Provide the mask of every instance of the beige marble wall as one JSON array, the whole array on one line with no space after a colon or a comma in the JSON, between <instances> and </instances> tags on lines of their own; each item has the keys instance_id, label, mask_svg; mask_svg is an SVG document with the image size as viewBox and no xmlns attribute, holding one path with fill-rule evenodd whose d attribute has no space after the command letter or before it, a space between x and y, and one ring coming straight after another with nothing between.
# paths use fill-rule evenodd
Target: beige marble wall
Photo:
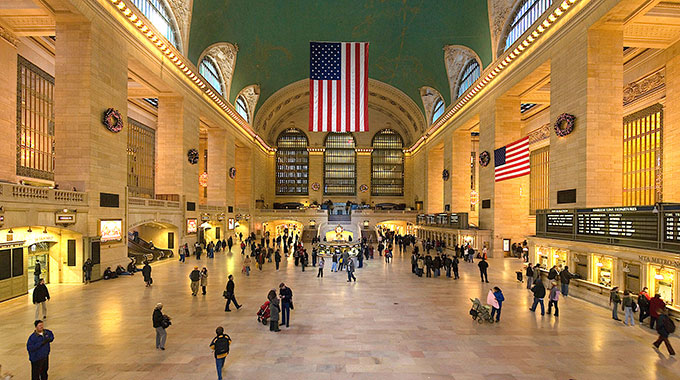
<instances>
[{"instance_id":1,"label":"beige marble wall","mask_svg":"<svg viewBox=\"0 0 680 380\"><path fill-rule=\"evenodd\" d=\"M16 178L16 153L17 149L16 142L17 137L16 103L17 99L16 95L17 87L17 48L5 40L0 37L0 66L3 67L3 73L0 77L0 160L0 180L14 182Z\"/></svg>"},{"instance_id":2,"label":"beige marble wall","mask_svg":"<svg viewBox=\"0 0 680 380\"><path fill-rule=\"evenodd\" d=\"M448 187L451 192L451 212L466 212L470 213L470 193L471 189L470 178L471 172L470 161L470 157L472 145L470 132L466 131L455 131L449 140L452 148L451 165L451 179Z\"/></svg>"},{"instance_id":3,"label":"beige marble wall","mask_svg":"<svg viewBox=\"0 0 680 380\"><path fill-rule=\"evenodd\" d=\"M211 127L208 131L207 145L208 153L208 204L218 206L224 206L227 198L227 185L229 181L227 161L227 149L229 142L227 138L227 131Z\"/></svg>"},{"instance_id":4,"label":"beige marble wall","mask_svg":"<svg viewBox=\"0 0 680 380\"><path fill-rule=\"evenodd\" d=\"M444 168L444 148L442 143L433 147L427 152L427 198L426 211L429 213L436 213L444 211L444 182L442 178L442 172Z\"/></svg>"},{"instance_id":5,"label":"beige marble wall","mask_svg":"<svg viewBox=\"0 0 680 380\"><path fill-rule=\"evenodd\" d=\"M680 128L676 128L680 121L680 43L676 43L667 52L668 59L666 63L666 98L669 100L665 104L664 126L663 133L663 202L680 202Z\"/></svg>"},{"instance_id":6,"label":"beige marble wall","mask_svg":"<svg viewBox=\"0 0 680 380\"><path fill-rule=\"evenodd\" d=\"M252 188L252 168L251 164L252 160L252 153L250 148L237 145L235 148L235 165L236 171L234 195L236 208L248 209L249 208L254 207L254 200Z\"/></svg>"}]
</instances>

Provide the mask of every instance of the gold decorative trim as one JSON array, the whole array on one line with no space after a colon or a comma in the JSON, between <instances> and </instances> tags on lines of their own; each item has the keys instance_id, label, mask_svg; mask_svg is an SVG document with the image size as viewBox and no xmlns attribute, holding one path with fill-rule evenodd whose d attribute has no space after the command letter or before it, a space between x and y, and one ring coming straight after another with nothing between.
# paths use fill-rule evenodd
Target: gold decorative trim
<instances>
[{"instance_id":1,"label":"gold decorative trim","mask_svg":"<svg viewBox=\"0 0 680 380\"><path fill-rule=\"evenodd\" d=\"M623 90L623 104L627 105L635 101L661 89L665 87L665 69L661 69L640 79L626 85Z\"/></svg>"},{"instance_id":2,"label":"gold decorative trim","mask_svg":"<svg viewBox=\"0 0 680 380\"><path fill-rule=\"evenodd\" d=\"M530 144L534 144L550 138L551 128L551 123L547 123L532 131L528 135Z\"/></svg>"},{"instance_id":3,"label":"gold decorative trim","mask_svg":"<svg viewBox=\"0 0 680 380\"><path fill-rule=\"evenodd\" d=\"M18 39L16 35L14 35L10 29L0 24L0 37L15 47L16 47L18 43Z\"/></svg>"}]
</instances>

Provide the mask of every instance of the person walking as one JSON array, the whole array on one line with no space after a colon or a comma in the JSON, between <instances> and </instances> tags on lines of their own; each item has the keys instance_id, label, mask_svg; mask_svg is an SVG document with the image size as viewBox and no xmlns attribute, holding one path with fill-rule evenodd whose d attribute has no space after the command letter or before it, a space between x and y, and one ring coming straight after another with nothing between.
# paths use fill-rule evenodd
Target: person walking
<instances>
[{"instance_id":1,"label":"person walking","mask_svg":"<svg viewBox=\"0 0 680 380\"><path fill-rule=\"evenodd\" d=\"M35 266L34 269L34 286L38 286L39 283L41 278L42 271L41 264L39 260L36 260Z\"/></svg>"},{"instance_id":2,"label":"person walking","mask_svg":"<svg viewBox=\"0 0 680 380\"><path fill-rule=\"evenodd\" d=\"M89 284L91 281L91 277L93 265L91 259L88 258L84 264L83 263L83 268L84 280L85 284Z\"/></svg>"},{"instance_id":3,"label":"person walking","mask_svg":"<svg viewBox=\"0 0 680 380\"><path fill-rule=\"evenodd\" d=\"M233 240L231 236L229 236L229 238L227 240L227 245L229 249L230 254L231 253L233 245Z\"/></svg>"},{"instance_id":4,"label":"person walking","mask_svg":"<svg viewBox=\"0 0 680 380\"><path fill-rule=\"evenodd\" d=\"M331 272L335 272L337 271L337 267L338 255L336 251L332 256L332 263Z\"/></svg>"},{"instance_id":5,"label":"person walking","mask_svg":"<svg viewBox=\"0 0 680 380\"><path fill-rule=\"evenodd\" d=\"M452 258L452 268L454 276L454 280L456 280L460 278L459 275L459 258L454 255Z\"/></svg>"},{"instance_id":6,"label":"person walking","mask_svg":"<svg viewBox=\"0 0 680 380\"><path fill-rule=\"evenodd\" d=\"M199 270L198 271L198 266L195 266L189 276L191 282L190 285L192 296L196 296L198 292L199 288L199 283L201 276L201 274Z\"/></svg>"},{"instance_id":7,"label":"person walking","mask_svg":"<svg viewBox=\"0 0 680 380\"><path fill-rule=\"evenodd\" d=\"M558 304L560 292L560 290L558 287L556 282L552 282L550 291L549 296L549 304L547 314L550 315L553 307L554 306L555 311L554 315L555 317L559 317L559 311Z\"/></svg>"},{"instance_id":8,"label":"person walking","mask_svg":"<svg viewBox=\"0 0 680 380\"><path fill-rule=\"evenodd\" d=\"M207 284L208 272L206 267L203 267L200 273L200 285L202 290L202 294L205 295L206 295L206 290Z\"/></svg>"},{"instance_id":9,"label":"person walking","mask_svg":"<svg viewBox=\"0 0 680 380\"><path fill-rule=\"evenodd\" d=\"M654 330L654 326L657 321L658 317L659 317L658 310L664 309L666 305L664 301L660 298L660 294L656 293L649 303L650 319L650 328Z\"/></svg>"},{"instance_id":10,"label":"person walking","mask_svg":"<svg viewBox=\"0 0 680 380\"><path fill-rule=\"evenodd\" d=\"M276 269L278 272L280 264L281 260L281 254L279 249L276 249L275 254L275 263Z\"/></svg>"},{"instance_id":11,"label":"person walking","mask_svg":"<svg viewBox=\"0 0 680 380\"><path fill-rule=\"evenodd\" d=\"M146 287L150 287L152 284L152 280L151 273L152 269L148 261L144 261L144 265L142 269L142 273L144 281L146 285Z\"/></svg>"},{"instance_id":12,"label":"person walking","mask_svg":"<svg viewBox=\"0 0 680 380\"><path fill-rule=\"evenodd\" d=\"M185 248L184 246L180 246L178 250L179 252L179 262L184 263L185 263L186 257L186 253Z\"/></svg>"},{"instance_id":13,"label":"person walking","mask_svg":"<svg viewBox=\"0 0 680 380\"><path fill-rule=\"evenodd\" d=\"M669 341L669 335L675 331L675 326L673 322L668 315L668 310L664 307L655 311L658 316L656 330L659 335L658 339L653 343L653 345L657 351L663 341L664 342L669 353L669 355L674 356L675 352Z\"/></svg>"},{"instance_id":14,"label":"person walking","mask_svg":"<svg viewBox=\"0 0 680 380\"><path fill-rule=\"evenodd\" d=\"M646 317L650 316L649 310L650 302L651 297L648 292L648 288L644 287L638 295L639 317L639 321L641 325Z\"/></svg>"},{"instance_id":15,"label":"person walking","mask_svg":"<svg viewBox=\"0 0 680 380\"><path fill-rule=\"evenodd\" d=\"M525 272L525 276L527 277L527 289L531 289L533 282L534 271L531 263L528 263L528 267L527 265Z\"/></svg>"},{"instance_id":16,"label":"person walking","mask_svg":"<svg viewBox=\"0 0 680 380\"><path fill-rule=\"evenodd\" d=\"M29 337L26 345L29 356L29 360L31 363L31 380L48 380L49 356L51 348L50 344L54 341L54 334L49 330L44 328L44 322L41 320L35 320L34 324L35 330Z\"/></svg>"},{"instance_id":17,"label":"person walking","mask_svg":"<svg viewBox=\"0 0 680 380\"><path fill-rule=\"evenodd\" d=\"M42 308L43 319L47 319L47 308L46 303L50 298L49 292L44 282L44 279L40 279L38 285L34 289L32 297L33 298L33 302L36 306L35 316L34 320L38 320L40 308Z\"/></svg>"},{"instance_id":18,"label":"person walking","mask_svg":"<svg viewBox=\"0 0 680 380\"><path fill-rule=\"evenodd\" d=\"M505 299L503 293L499 287L494 287L492 291L491 291L495 301L492 306L491 318L493 319L495 314L495 321L498 322L500 321L501 310L502 308L502 304Z\"/></svg>"},{"instance_id":19,"label":"person walking","mask_svg":"<svg viewBox=\"0 0 680 380\"><path fill-rule=\"evenodd\" d=\"M562 295L566 298L568 295L570 281L573 276L573 274L569 271L568 266L565 266L564 268L559 274L561 285L561 291Z\"/></svg>"},{"instance_id":20,"label":"person walking","mask_svg":"<svg viewBox=\"0 0 680 380\"><path fill-rule=\"evenodd\" d=\"M222 372L227 355L228 357L231 339L228 335L224 333L224 330L222 326L218 326L216 329L216 336L211 342L209 347L214 351L214 355L216 363L216 367L218 378L218 380L222 380Z\"/></svg>"},{"instance_id":21,"label":"person walking","mask_svg":"<svg viewBox=\"0 0 680 380\"><path fill-rule=\"evenodd\" d=\"M616 286L615 285L610 292L609 305L612 306L612 319L619 321L621 320L618 317L618 304L621 303L621 298L619 294L618 293L618 289L620 289Z\"/></svg>"},{"instance_id":22,"label":"person walking","mask_svg":"<svg viewBox=\"0 0 680 380\"><path fill-rule=\"evenodd\" d=\"M162 311L163 305L159 302L155 307L153 312L152 317L153 326L156 331L156 349L165 350L165 346L167 335L166 329L169 325L170 318L163 314Z\"/></svg>"},{"instance_id":23,"label":"person walking","mask_svg":"<svg viewBox=\"0 0 680 380\"><path fill-rule=\"evenodd\" d=\"M625 289L622 303L622 307L624 312L624 324L630 326L634 326L634 314L635 302L632 297L629 291Z\"/></svg>"},{"instance_id":24,"label":"person walking","mask_svg":"<svg viewBox=\"0 0 680 380\"><path fill-rule=\"evenodd\" d=\"M319 277L323 278L323 271L325 264L325 260L323 256L321 256L318 261L318 272L317 277Z\"/></svg>"},{"instance_id":25,"label":"person walking","mask_svg":"<svg viewBox=\"0 0 680 380\"><path fill-rule=\"evenodd\" d=\"M235 297L235 284L233 280L233 275L230 274L228 277L228 281L225 290L223 294L224 298L226 298L225 312L229 312L231 311L229 307L231 302L233 302L237 310L243 306L239 305Z\"/></svg>"},{"instance_id":26,"label":"person walking","mask_svg":"<svg viewBox=\"0 0 680 380\"><path fill-rule=\"evenodd\" d=\"M247 277L248 275L249 277L250 270L250 266L252 261L249 255L246 255L244 261L244 269Z\"/></svg>"},{"instance_id":27,"label":"person walking","mask_svg":"<svg viewBox=\"0 0 680 380\"><path fill-rule=\"evenodd\" d=\"M282 314L281 319L281 325L285 325L288 329L290 322L290 310L295 308L294 307L292 299L293 295L292 290L288 287L282 282L279 286L279 294L281 301L281 310Z\"/></svg>"},{"instance_id":28,"label":"person walking","mask_svg":"<svg viewBox=\"0 0 680 380\"><path fill-rule=\"evenodd\" d=\"M545 315L545 311L544 304L543 300L546 294L546 290L544 286L542 281L536 281L534 285L531 289L532 293L533 291L534 298L532 306L530 309L533 312L535 312L537 305L540 304L541 308L541 315Z\"/></svg>"},{"instance_id":29,"label":"person walking","mask_svg":"<svg viewBox=\"0 0 680 380\"><path fill-rule=\"evenodd\" d=\"M277 296L276 291L272 289L268 294L269 305L270 311L270 331L275 332L280 332L279 323L279 314L281 310L279 298Z\"/></svg>"},{"instance_id":30,"label":"person walking","mask_svg":"<svg viewBox=\"0 0 680 380\"><path fill-rule=\"evenodd\" d=\"M478 264L481 280L483 282L489 283L488 278L487 270L488 268L488 263L484 257L483 256L481 260Z\"/></svg>"},{"instance_id":31,"label":"person walking","mask_svg":"<svg viewBox=\"0 0 680 380\"><path fill-rule=\"evenodd\" d=\"M348 277L348 278L347 282L351 282L352 278L356 283L356 278L354 274L355 268L354 259L353 261L350 257L347 262L346 269Z\"/></svg>"}]
</instances>

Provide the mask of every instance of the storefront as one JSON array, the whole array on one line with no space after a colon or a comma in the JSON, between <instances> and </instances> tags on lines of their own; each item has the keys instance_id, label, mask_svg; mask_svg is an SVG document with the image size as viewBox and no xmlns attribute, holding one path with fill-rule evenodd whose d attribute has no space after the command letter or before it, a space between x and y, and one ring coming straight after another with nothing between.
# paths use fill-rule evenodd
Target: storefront
<instances>
[{"instance_id":1,"label":"storefront","mask_svg":"<svg viewBox=\"0 0 680 380\"><path fill-rule=\"evenodd\" d=\"M613 267L614 269L614 259L610 257L602 256L593 256L594 264L594 273L593 278L594 282L602 286L610 288L613 286L614 282Z\"/></svg>"},{"instance_id":2,"label":"storefront","mask_svg":"<svg viewBox=\"0 0 680 380\"><path fill-rule=\"evenodd\" d=\"M654 294L660 294L662 299L669 305L675 305L676 295L676 284L677 270L660 266L651 265L650 270L652 285L651 289Z\"/></svg>"},{"instance_id":3,"label":"storefront","mask_svg":"<svg viewBox=\"0 0 680 380\"><path fill-rule=\"evenodd\" d=\"M550 255L550 248L546 247L537 247L536 250L536 263L540 264L540 267L545 269L550 268L550 262L551 264Z\"/></svg>"},{"instance_id":4,"label":"storefront","mask_svg":"<svg viewBox=\"0 0 680 380\"><path fill-rule=\"evenodd\" d=\"M566 266L568 266L568 251L563 249L557 249L553 248L552 250L551 248L552 254L552 265L556 265L558 268L562 269Z\"/></svg>"}]
</instances>

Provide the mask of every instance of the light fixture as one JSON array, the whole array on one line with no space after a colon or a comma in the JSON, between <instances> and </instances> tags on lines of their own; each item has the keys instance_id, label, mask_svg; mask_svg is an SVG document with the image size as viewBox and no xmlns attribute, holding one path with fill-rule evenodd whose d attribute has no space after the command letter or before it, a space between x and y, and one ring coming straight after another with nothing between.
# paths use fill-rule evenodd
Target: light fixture
<instances>
[{"instance_id":1,"label":"light fixture","mask_svg":"<svg viewBox=\"0 0 680 380\"><path fill-rule=\"evenodd\" d=\"M597 267L603 267L603 263L598 261L596 264Z\"/></svg>"},{"instance_id":2,"label":"light fixture","mask_svg":"<svg viewBox=\"0 0 680 380\"><path fill-rule=\"evenodd\" d=\"M653 277L657 280L664 280L664 276L661 274L657 272L657 274Z\"/></svg>"},{"instance_id":3,"label":"light fixture","mask_svg":"<svg viewBox=\"0 0 680 380\"><path fill-rule=\"evenodd\" d=\"M557 253L556 253L552 256L557 259L561 256Z\"/></svg>"}]
</instances>

